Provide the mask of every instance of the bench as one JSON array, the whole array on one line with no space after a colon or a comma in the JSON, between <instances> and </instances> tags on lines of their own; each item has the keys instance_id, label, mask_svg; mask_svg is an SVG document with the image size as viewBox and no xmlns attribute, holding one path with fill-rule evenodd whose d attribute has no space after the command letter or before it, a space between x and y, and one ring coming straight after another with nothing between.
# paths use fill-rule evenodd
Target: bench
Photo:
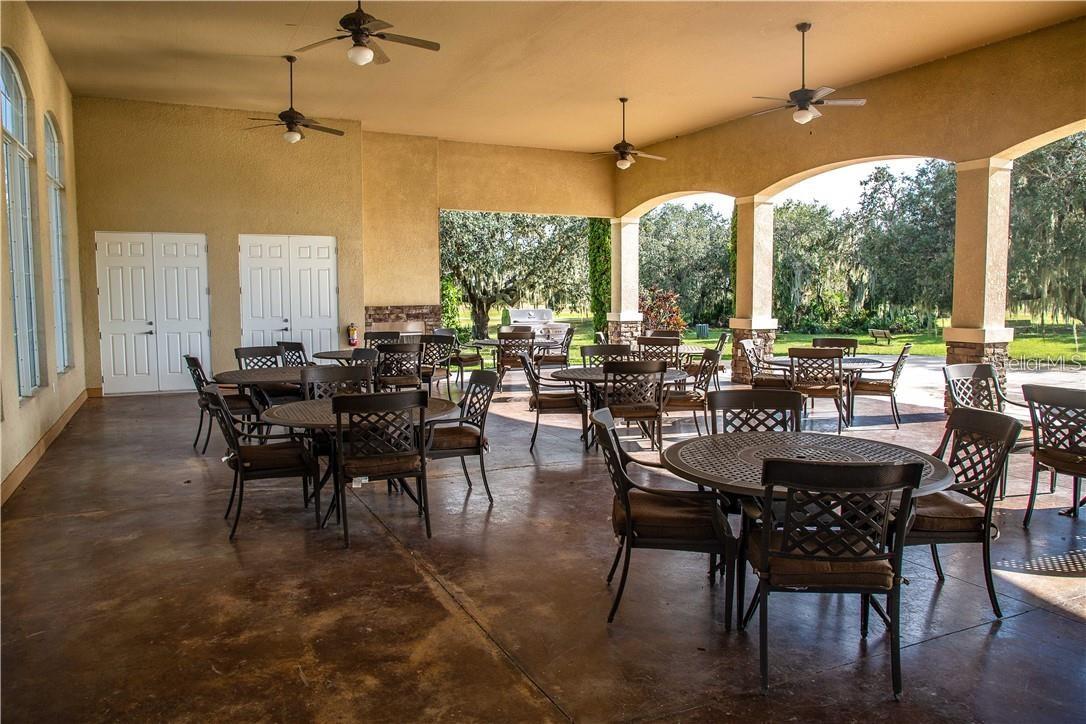
<instances>
[{"instance_id":1,"label":"bench","mask_svg":"<svg viewBox=\"0 0 1086 724\"><path fill-rule=\"evenodd\" d=\"M889 330L879 329L869 329L869 332L873 339L875 344L878 344L880 340L885 340L888 346L893 343L893 336Z\"/></svg>"}]
</instances>

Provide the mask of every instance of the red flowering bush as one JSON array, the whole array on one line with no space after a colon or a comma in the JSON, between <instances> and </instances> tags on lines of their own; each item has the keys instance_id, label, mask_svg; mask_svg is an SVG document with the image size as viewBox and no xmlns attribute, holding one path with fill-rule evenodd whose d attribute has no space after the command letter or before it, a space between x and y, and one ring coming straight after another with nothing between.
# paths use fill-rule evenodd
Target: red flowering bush
<instances>
[{"instance_id":1,"label":"red flowering bush","mask_svg":"<svg viewBox=\"0 0 1086 724\"><path fill-rule=\"evenodd\" d=\"M652 286L641 291L639 297L639 310L643 316L644 329L659 330L672 330L682 332L686 330L687 325L681 314L678 293L668 290L664 290Z\"/></svg>"}]
</instances>

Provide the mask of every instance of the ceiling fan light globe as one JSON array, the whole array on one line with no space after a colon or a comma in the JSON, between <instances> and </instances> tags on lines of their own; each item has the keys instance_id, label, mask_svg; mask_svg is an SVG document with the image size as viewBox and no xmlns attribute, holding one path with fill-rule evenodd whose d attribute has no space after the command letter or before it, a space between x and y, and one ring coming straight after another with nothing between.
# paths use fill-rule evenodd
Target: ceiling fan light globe
<instances>
[{"instance_id":1,"label":"ceiling fan light globe","mask_svg":"<svg viewBox=\"0 0 1086 724\"><path fill-rule=\"evenodd\" d=\"M289 130L283 133L283 137L285 141L292 144L302 140L303 137L301 133L295 130Z\"/></svg>"},{"instance_id":2,"label":"ceiling fan light globe","mask_svg":"<svg viewBox=\"0 0 1086 724\"><path fill-rule=\"evenodd\" d=\"M616 162L616 166L621 170L627 169L633 165L634 161L629 158L619 158Z\"/></svg>"},{"instance_id":3,"label":"ceiling fan light globe","mask_svg":"<svg viewBox=\"0 0 1086 724\"><path fill-rule=\"evenodd\" d=\"M361 44L354 44L347 52L347 56L350 61L359 66L363 66L373 61L374 57L374 51L365 45Z\"/></svg>"},{"instance_id":4,"label":"ceiling fan light globe","mask_svg":"<svg viewBox=\"0 0 1086 724\"><path fill-rule=\"evenodd\" d=\"M803 125L811 121L815 116L809 109L799 108L792 115L794 121L799 124Z\"/></svg>"}]
</instances>

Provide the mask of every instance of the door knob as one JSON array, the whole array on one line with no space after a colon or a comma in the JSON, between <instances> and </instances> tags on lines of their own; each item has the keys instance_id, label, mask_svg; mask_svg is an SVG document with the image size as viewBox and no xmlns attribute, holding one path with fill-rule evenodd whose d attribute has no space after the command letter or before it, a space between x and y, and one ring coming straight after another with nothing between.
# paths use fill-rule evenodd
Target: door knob
<instances>
[{"instance_id":1,"label":"door knob","mask_svg":"<svg viewBox=\"0 0 1086 724\"><path fill-rule=\"evenodd\" d=\"M287 332L289 331L289 327L285 327L279 330L277 331Z\"/></svg>"}]
</instances>

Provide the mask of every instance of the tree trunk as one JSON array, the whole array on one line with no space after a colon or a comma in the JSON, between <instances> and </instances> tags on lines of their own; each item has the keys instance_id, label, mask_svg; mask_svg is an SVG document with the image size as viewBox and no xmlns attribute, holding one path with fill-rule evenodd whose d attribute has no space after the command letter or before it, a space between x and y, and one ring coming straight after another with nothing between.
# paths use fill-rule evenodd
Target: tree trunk
<instances>
[{"instance_id":1,"label":"tree trunk","mask_svg":"<svg viewBox=\"0 0 1086 724\"><path fill-rule=\"evenodd\" d=\"M474 298L469 301L473 325L473 334L475 339L488 339L489 311L491 304L488 300Z\"/></svg>"}]
</instances>

